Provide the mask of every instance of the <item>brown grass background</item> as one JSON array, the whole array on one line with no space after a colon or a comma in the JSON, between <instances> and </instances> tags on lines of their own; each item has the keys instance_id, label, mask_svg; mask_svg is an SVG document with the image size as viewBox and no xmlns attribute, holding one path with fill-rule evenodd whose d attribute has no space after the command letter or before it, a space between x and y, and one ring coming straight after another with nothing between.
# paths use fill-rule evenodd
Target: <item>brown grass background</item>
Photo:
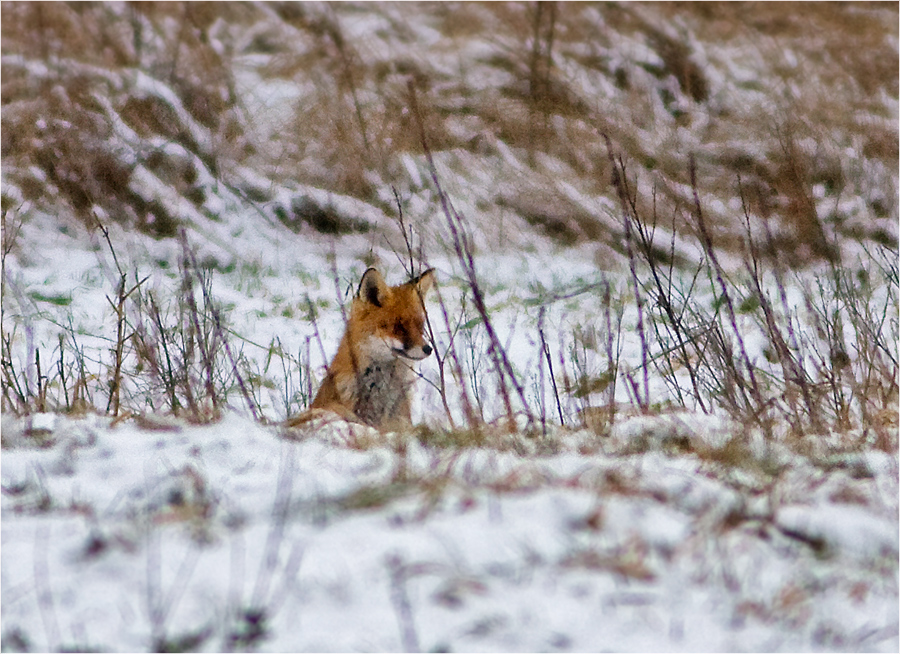
<instances>
[{"instance_id":1,"label":"brown grass background","mask_svg":"<svg viewBox=\"0 0 900 654\"><path fill-rule=\"evenodd\" d=\"M688 157L696 157L699 188L720 246L740 246L744 230L740 194L754 221L771 220L777 246L797 264L839 256L835 243L846 237L897 246L897 178L898 16L896 3L268 3L2 3L2 140L4 213L23 204L91 224L96 213L164 238L195 219L164 198L149 196L134 179L140 165L203 211L211 189L201 182L207 175L235 188L247 204L267 212L278 185L300 183L359 198L391 217L396 211L389 188L398 187L404 197L429 194L410 183L400 157L422 155L409 108L409 83L418 90L431 148L459 170L450 192L473 199L480 224L494 224L510 215L564 245L596 241L622 252L610 166L601 134L608 134L637 186L639 209L648 220L690 234ZM273 124L245 102L237 71L251 67L264 79L303 89ZM293 223L311 221L319 231L352 231L358 226L294 208L274 214ZM142 90L138 72L174 91L181 108L162 95ZM124 147L114 136L118 120L139 137ZM242 165L269 179L269 187L245 183ZM851 216L841 202L861 199ZM174 153L163 144L176 142L187 154Z\"/></svg>"}]
</instances>

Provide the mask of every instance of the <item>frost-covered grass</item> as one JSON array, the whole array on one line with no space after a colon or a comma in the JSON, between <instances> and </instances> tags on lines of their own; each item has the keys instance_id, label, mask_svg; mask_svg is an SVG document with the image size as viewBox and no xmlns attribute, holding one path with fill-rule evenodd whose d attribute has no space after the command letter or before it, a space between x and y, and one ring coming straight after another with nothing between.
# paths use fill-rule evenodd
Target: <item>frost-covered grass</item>
<instances>
[{"instance_id":1,"label":"frost-covered grass","mask_svg":"<svg viewBox=\"0 0 900 654\"><path fill-rule=\"evenodd\" d=\"M438 354L458 351L462 377L446 362L447 415L440 397L441 381L435 356L423 363L413 431L388 434L341 422L291 430L271 424L305 407L344 328L339 307L366 266L366 240L293 239L284 226L262 226L221 243L244 219L210 224L209 240L192 237L187 258L178 240L159 241L112 227L109 243L97 232L62 229L48 217L35 217L21 225L19 249L7 256L4 313L8 357L3 437L3 640L8 649L491 650L894 650L898 646L896 401L890 390L877 411L856 396L866 358L860 337L848 342L848 364L838 366L851 409L845 426L818 389L820 432L799 412L793 429L779 362L767 360L765 319L752 294L729 282L742 341L765 387L766 420L751 414L753 396L743 405L713 404L727 373L743 379L740 363L714 358L695 334L687 350L698 371L722 364L723 375L700 388L710 416L698 409L688 376L662 338L668 324L643 285L645 347L637 331L637 310L629 272L598 274L589 251L478 254L475 267L490 317L529 405L514 399L517 429L509 430L483 324L471 307L471 291L455 258L432 258L451 327L445 329L440 303L428 301ZM186 270L191 274L203 338L229 342L234 358L216 349L211 395L198 339L183 381L174 382L177 409L138 341L140 324L149 344L180 346L171 358L184 357L193 316L184 299ZM672 300L691 294L684 318L711 321L733 346L739 341L716 311L715 283L687 293L696 276L680 270L672 274ZM126 289L148 277L126 302L119 417L110 416L111 378L116 363L118 273L109 244L126 273ZM837 299L826 294L816 303L812 276L797 274L784 281L793 320L811 321ZM856 290L870 295L855 308L886 316L877 337L890 335L896 280ZM801 332L810 388L821 385L812 327ZM787 334L778 285L771 271L763 282ZM379 262L390 280L404 275L386 251ZM165 337L152 331L150 299L157 303ZM477 420L467 423L460 388L467 388ZM239 374L259 419L255 420L236 379ZM872 279L892 270L867 262ZM648 358L649 394L643 390L643 359ZM212 306L221 312L222 329L213 324ZM37 384L36 352L44 366Z\"/></svg>"},{"instance_id":2,"label":"frost-covered grass","mask_svg":"<svg viewBox=\"0 0 900 654\"><path fill-rule=\"evenodd\" d=\"M776 6L759 9L724 6L479 4L402 6L385 3L321 5L165 5L149 7L101 3L78 11L66 5L4 4L4 207L33 206L53 214L62 206L93 227L95 216L161 236L174 236L178 225L241 210L258 213L260 218L332 233L377 232L396 239L394 188L423 233L443 231L410 107L410 83L416 90L441 177L462 212L474 218L480 246L528 248L535 229L564 244L592 243L604 265L622 256L622 229L602 133L627 157L630 173L655 190L640 200L642 213L657 205L659 225L675 233L676 251L690 254L690 159L692 155L711 228L724 246L736 247L742 238L741 187L755 219L770 218L777 248L798 263L836 254L846 235L883 244L897 241L897 11L895 5L810 5L797 12Z\"/></svg>"},{"instance_id":3,"label":"frost-covered grass","mask_svg":"<svg viewBox=\"0 0 900 654\"><path fill-rule=\"evenodd\" d=\"M473 255L471 272L463 256L433 254L425 260L438 270L439 289L429 314L436 355L422 366L415 417L435 428L473 427L503 419L529 429L588 424L602 433L620 411L657 412L671 408L727 415L776 439L802 440L832 431L848 434L846 447L866 444L889 450L897 443L892 430L897 391L897 266L889 249L862 250L842 268L824 264L813 273L792 271L750 248L744 262L710 248L693 268L677 268L663 260L646 224L635 214L628 216L630 268L618 273L597 272L589 252L543 244L544 251ZM6 259L3 401L12 412L98 410L117 415L165 411L203 422L228 406L272 424L305 410L343 331L342 309L367 264L381 264L390 279L403 279L408 255L383 249L380 257L363 238L293 240L289 230L278 224L242 231L243 217L207 224L214 231L161 242L112 227L106 234L61 229L48 217L36 216L20 227L17 248ZM474 288L482 299L484 315L476 307Z\"/></svg>"},{"instance_id":4,"label":"frost-covered grass","mask_svg":"<svg viewBox=\"0 0 900 654\"><path fill-rule=\"evenodd\" d=\"M788 451L744 454L736 464L723 455L732 427L690 415L626 420L605 439L587 431L528 438L511 450L434 448L409 440L398 450L398 435L383 437L366 428L372 444L363 450L345 448L342 428L323 429L298 442L233 414L207 426L111 422L109 418L72 419L43 414L4 423L3 644L10 649L215 650L517 650L894 650L897 645L897 457L874 451L830 459L800 457ZM553 454L532 453L552 444Z\"/></svg>"},{"instance_id":5,"label":"frost-covered grass","mask_svg":"<svg viewBox=\"0 0 900 654\"><path fill-rule=\"evenodd\" d=\"M896 7L822 5L801 18L767 6L749 20L736 5L701 10L649 5L314 5L89 5L3 3L2 632L3 650L860 650L898 650L898 312L896 120ZM433 265L437 284L427 302L435 354L421 364L411 429L393 434L328 419L290 430L280 423L308 407L344 329L344 308L367 266L375 265L392 284Z\"/></svg>"}]
</instances>

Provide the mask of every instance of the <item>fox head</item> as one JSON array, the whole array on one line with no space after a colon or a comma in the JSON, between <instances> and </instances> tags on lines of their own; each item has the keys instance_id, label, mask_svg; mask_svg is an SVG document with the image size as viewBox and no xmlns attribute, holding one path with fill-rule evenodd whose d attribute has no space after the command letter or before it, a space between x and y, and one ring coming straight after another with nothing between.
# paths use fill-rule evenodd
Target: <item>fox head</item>
<instances>
[{"instance_id":1,"label":"fox head","mask_svg":"<svg viewBox=\"0 0 900 654\"><path fill-rule=\"evenodd\" d=\"M418 361L431 355L432 348L425 338L425 315L424 297L433 284L434 269L430 269L406 283L396 286L388 286L379 272L370 267L363 276L352 305L348 328L353 344L359 353L374 361L387 361L399 358Z\"/></svg>"}]
</instances>

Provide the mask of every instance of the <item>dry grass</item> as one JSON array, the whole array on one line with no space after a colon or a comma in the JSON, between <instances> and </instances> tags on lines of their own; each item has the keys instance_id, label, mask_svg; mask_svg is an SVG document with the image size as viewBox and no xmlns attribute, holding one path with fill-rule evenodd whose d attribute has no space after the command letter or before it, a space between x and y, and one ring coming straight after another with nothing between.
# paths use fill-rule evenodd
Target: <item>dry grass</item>
<instances>
[{"instance_id":1,"label":"dry grass","mask_svg":"<svg viewBox=\"0 0 900 654\"><path fill-rule=\"evenodd\" d=\"M382 27L362 37L357 36L358 9L350 5L230 5L217 3L106 5L10 3L3 4L3 153L7 181L18 189L3 201L13 205L19 197L46 205L67 204L90 225L93 208L158 236L173 236L186 217L158 198L145 198L133 183L135 164L142 165L201 209L207 191L196 183L203 171L217 178L235 162L248 163L279 181L299 181L357 197L392 213L383 191L406 177L398 156L423 154L408 105L407 82L415 83L431 149L436 153L454 149L495 159L498 177L510 174L489 143L495 138L522 154L526 169L516 173L520 188L559 188L560 171L541 162L558 160L575 176L567 181L589 196L616 201L600 132L607 134L629 159L633 181L652 189L661 226L692 233L687 214L688 156L696 155L698 184L709 204L708 220L720 247L740 247L741 222L721 208L736 206L739 176L754 216L784 223L777 248L828 258L835 254L823 241L823 231L843 229L844 215L823 215L812 190L821 183L832 197L866 196L875 220L897 217L896 193L876 193L883 180L861 178L864 161L846 161L844 149L859 146L863 157L895 170L898 153L897 132L882 98L898 96L897 6L880 4L677 4L487 3L445 7L431 4L373 5L366 8ZM294 116L277 127L270 142L256 140L254 117L237 103L233 57L256 53L273 54L263 74L304 88ZM597 240L624 254L622 239L598 205L575 210L576 222L560 227L551 217L534 220L563 243ZM178 142L203 165L153 149L124 159L109 136L113 120L120 118L143 139ZM759 102L744 108L730 98L716 75L729 75L727 57L739 47L758 78L737 85L758 86ZM119 79L137 69L170 86L205 136L202 144L165 98L152 94L130 94ZM414 23L426 15L441 34L437 42L424 48ZM894 238L892 229L852 227L852 237ZM634 58L622 39L648 47L647 59ZM613 96L583 90L582 79L599 89L614 89ZM112 109L97 105L97 94L112 99ZM476 56L466 53L472 43L484 44ZM501 193L488 201L509 204Z\"/></svg>"},{"instance_id":2,"label":"dry grass","mask_svg":"<svg viewBox=\"0 0 900 654\"><path fill-rule=\"evenodd\" d=\"M209 216L210 179L231 188L234 166L247 165L286 187L300 183L359 198L402 220L403 196L386 202L386 189L397 187L434 205L436 217L408 216L419 240L430 230L444 234L450 256L461 266L475 311L439 303L447 333L457 334L452 322L479 321L489 338L485 351L509 429L521 418L531 425L587 415L606 434L616 419L615 392L624 385L641 413L661 410L650 398L648 374L666 378L676 406L719 407L767 432L780 420L799 438L826 428L871 428L884 449L894 444L881 416L897 404L897 349L884 334L896 301L896 265L869 262L893 289L883 305L871 306L872 290L841 272L841 239L875 242L878 253L896 253L897 128L885 97L897 97L897 5L542 4L376 5L364 9L378 27L361 33L354 5L84 4L10 3L2 5L3 67L4 257L15 248L17 209L30 203L45 211L77 216L90 230L111 219L161 238L173 237L197 215ZM104 403L111 413L162 409L201 421L215 416L230 392L255 413L263 380L231 346L231 335L189 248L184 248L182 280L195 293L168 304L143 292L136 277L116 289L111 388L89 374L74 331L45 356L35 382L12 366L12 336L4 323L4 408L21 413L52 409L74 411ZM533 404L493 328L473 257L491 223L509 212L560 244L603 243L630 272L627 302L637 305L642 364L630 372L619 367L622 310L611 304L609 287L597 295L606 335L587 348L588 330L570 326L570 360L556 361L541 334L540 374L554 380L554 396ZM418 433L425 443L466 446L497 442L476 399L486 382L462 363L471 344L452 339L441 359L440 395L449 421L448 385L459 385L467 425ZM292 113L266 131L239 101L235 71L243 56L272 55L258 73L303 88ZM771 302L763 291L765 275L785 275L817 258L832 263L829 286L805 291L817 334L800 343L785 300ZM301 232L308 227L328 234L397 228L341 216L300 197L288 207L270 207L262 191L246 203ZM689 292L678 295L674 269L688 262L671 232L706 255L701 273L722 303L713 313ZM735 315L743 307L758 323L782 372L772 380L747 356ZM150 176L189 205L150 193L136 179ZM272 342L269 359L279 358L285 375L303 364ZM738 282L715 258L728 252L745 264ZM746 50L745 80L729 78L736 48ZM424 46L416 24L425 15L437 31L433 45ZM867 205L860 215L846 216L840 200L858 197ZM856 333L858 350L849 366L842 333ZM457 211L470 194L478 198L478 217ZM402 157L417 163L423 179L413 184ZM309 396L313 374L308 354L302 373ZM172 94L135 84L140 73ZM410 266L424 256L406 241ZM285 389L285 410L302 405ZM130 356L140 364L126 374L122 360ZM603 393L607 406L592 407L590 397ZM675 379L685 370L691 387ZM846 317L833 318L835 302Z\"/></svg>"},{"instance_id":3,"label":"dry grass","mask_svg":"<svg viewBox=\"0 0 900 654\"><path fill-rule=\"evenodd\" d=\"M48 211L58 211L61 204L92 228L98 213L160 237L173 237L184 218L159 198L148 197L133 183L136 169L143 167L199 207L205 199L205 190L196 183L202 167L215 175L221 155L239 153L242 128L236 123L231 75L221 56L199 37L218 15L237 21L242 12L215 5L85 4L4 3L3 8L3 155L8 185L4 191L4 207L25 199ZM134 87L138 71L175 90L178 106L163 94ZM137 152L123 152L122 130L115 127L119 119L146 144L126 143ZM189 154L177 156L159 146L167 142L179 144ZM18 192L8 196L12 184Z\"/></svg>"},{"instance_id":4,"label":"dry grass","mask_svg":"<svg viewBox=\"0 0 900 654\"><path fill-rule=\"evenodd\" d=\"M491 151L482 137L461 138L462 133L488 135L523 153L532 170L519 180L524 193L529 186L556 188L559 172L542 168L539 154L564 163L576 176L579 190L614 199L599 129L629 156L632 177L654 190L660 224L691 233L690 220L682 210L691 200L682 190L688 185L688 147L678 128L700 139L697 174L703 195L733 206L739 195L737 177L750 193L755 216L784 222L784 235L775 246L792 252L805 242L809 256L830 258L834 253L823 241L823 221L840 222L841 217L818 215L812 188L821 183L833 197L867 191L842 159L842 148L863 138L863 152L891 166L896 162L896 129L857 117L880 103L880 94L896 95L897 65L889 40L896 37L896 21L885 20L883 8L863 6L791 7L782 6L610 5L601 9L581 4L487 4L463 5L453 11L418 5L414 11L434 14L445 39L432 48L434 57L379 59L377 38L348 41L341 30L354 16L339 5L319 14L311 8L299 23L309 44L301 54L282 53L277 74L299 80L316 80L313 92L305 96L289 132L296 140L295 154L282 161L285 171L298 169L308 178L368 200L403 172L395 163L400 153L421 154L407 108L405 84L414 79L433 152L457 148L477 154ZM729 106L699 61L691 38L711 48L713 65L720 62L717 48L750 48L763 80L760 90L772 98L750 109ZM561 241L604 240L621 252L621 233L608 234L608 220L588 213L567 226L549 216L532 219ZM661 68L634 62L614 66L606 53L623 35L643 41L661 57ZM741 222L712 205L707 212L719 246L733 248L741 246ZM471 40L484 40L494 53L459 63L459 75L450 75L436 62ZM618 88L616 98L585 96L574 81L584 71L598 71ZM675 124L658 123L645 73L662 89L669 74L676 78L683 98L659 89ZM381 12L400 38L414 39L396 7L386 4ZM648 151L645 139L633 134L634 126L666 136L660 149ZM895 200L871 204L874 216L896 215ZM754 143L753 154L726 145L736 137ZM502 81L482 89L479 79L486 75ZM790 56L800 59L798 66L785 64ZM496 200L510 207L507 196Z\"/></svg>"}]
</instances>

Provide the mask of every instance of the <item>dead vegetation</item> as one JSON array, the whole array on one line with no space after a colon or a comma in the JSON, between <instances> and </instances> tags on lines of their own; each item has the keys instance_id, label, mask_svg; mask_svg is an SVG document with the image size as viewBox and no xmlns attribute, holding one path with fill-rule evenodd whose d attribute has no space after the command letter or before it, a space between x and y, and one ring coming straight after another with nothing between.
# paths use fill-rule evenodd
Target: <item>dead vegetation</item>
<instances>
[{"instance_id":1,"label":"dead vegetation","mask_svg":"<svg viewBox=\"0 0 900 654\"><path fill-rule=\"evenodd\" d=\"M66 207L91 226L94 212L164 238L203 216L216 218L208 199L215 181L233 186L242 202L327 232L359 229L268 202L258 187L242 183L235 165L249 165L277 184L293 180L360 198L391 215L390 186L415 194L399 157L423 155L408 105L407 84L416 86L432 152L462 152L492 163L496 191L478 190L490 220L509 207L562 243L601 240L623 254L621 233L607 214L617 204L600 132L607 134L632 163L631 173L653 188L660 224L687 229L681 209L689 203L688 157L696 156L698 186L707 201L709 223L722 247L739 248L742 230L735 214L742 184L753 217L780 223L772 245L784 252L800 252L798 263L837 256L823 242L823 234L895 241L897 132L889 98L897 98L896 5L765 5L522 3L439 5L369 5L364 16L353 5L230 5L214 3L46 4L10 2L3 5L3 107L4 208L29 200L46 209ZM238 72L249 58L264 56L263 76L302 88L294 113L266 126L242 98ZM560 185L563 179L583 195L568 220L510 198L535 187L574 201ZM147 192L148 174L187 200L194 210L160 192ZM496 140L511 148L523 168L513 169L492 144ZM436 30L433 44L423 45L419 22ZM865 209L841 206L848 196L864 199Z\"/></svg>"},{"instance_id":2,"label":"dead vegetation","mask_svg":"<svg viewBox=\"0 0 900 654\"><path fill-rule=\"evenodd\" d=\"M498 445L504 430L546 436L549 424L584 426L606 437L621 413L615 393L625 389L637 413L718 409L771 437L802 439L834 429L887 451L897 447L890 420L897 408L896 123L896 25L896 6L594 5L580 4L376 5L363 15L355 5L79 4L3 3L3 265L30 210L74 215L91 231L112 220L159 238L182 238L178 288L166 299L142 288L142 275L117 266L118 285L108 293L116 330L106 335L110 352L92 360L71 324L52 351L21 345L23 327L3 316L3 409L17 414L98 409L115 416L163 411L199 422L214 419L229 402L265 421L260 395L280 368L284 415L303 408L313 393L312 341L322 342L311 301L306 352L286 352L280 341L262 345L229 330L227 314L212 295L212 268L198 263L188 236L192 227L218 218L217 193L302 235L307 229L334 236L397 228L363 216L351 217L290 185L297 183L360 199L400 225L410 270L435 246L427 232L443 234L446 252L462 272L463 305L449 306L439 293L430 330L448 334L433 384L449 427L420 429L419 440L436 446ZM536 366L524 373L513 366L492 319L483 273L475 268L476 255L498 238L494 226L510 215L563 246L602 242L627 276L624 288L606 279L571 293L597 305L598 324L566 326L558 342L546 339L541 318L535 330ZM235 72L248 66L263 77L302 89L290 113L266 122L251 111ZM627 367L621 357L624 312L633 310L641 360ZM815 284L794 278L794 270L818 261L825 273ZM844 261L842 244L851 240L866 247L864 260ZM412 197L434 207L433 215L403 216ZM426 57L418 22L424 16L436 32ZM242 347L268 347L264 366L256 368ZM787 298L787 287L801 284L804 317ZM734 71L733 49L747 48L746 70ZM668 397L655 401L650 377L663 380ZM287 200L273 200L278 185L298 191ZM750 351L748 332L765 343L761 353ZM496 391L496 406L484 406L485 388ZM536 297L542 310L560 298ZM836 47L841 38L867 47Z\"/></svg>"}]
</instances>

